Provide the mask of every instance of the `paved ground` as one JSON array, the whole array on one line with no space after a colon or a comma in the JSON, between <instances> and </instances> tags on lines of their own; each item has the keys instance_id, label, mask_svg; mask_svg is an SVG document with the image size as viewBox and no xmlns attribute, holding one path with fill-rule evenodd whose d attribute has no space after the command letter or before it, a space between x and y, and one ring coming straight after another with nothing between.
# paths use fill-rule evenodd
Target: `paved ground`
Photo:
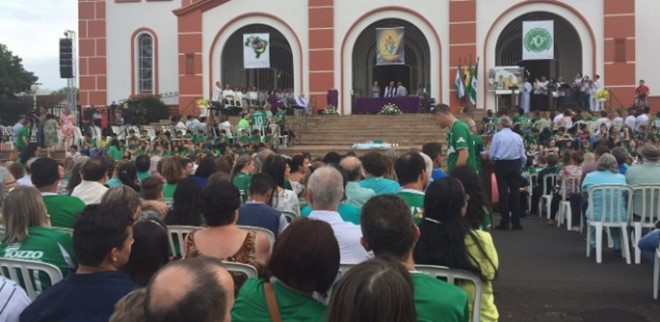
<instances>
[{"instance_id":1,"label":"paved ground","mask_svg":"<svg viewBox=\"0 0 660 322\"><path fill-rule=\"evenodd\" d=\"M653 322L660 321L660 300L654 301L652 297L652 265L647 263L626 265L623 258L615 257L612 250L605 247L602 264L596 264L594 257L586 258L586 241L581 234L547 226L545 220L534 217L523 219L524 231L493 231L495 245L498 251L500 264L498 276L494 283L495 300L500 314L500 321L532 322L561 321L607 322ZM494 222L499 224L499 217Z\"/></svg>"}]
</instances>

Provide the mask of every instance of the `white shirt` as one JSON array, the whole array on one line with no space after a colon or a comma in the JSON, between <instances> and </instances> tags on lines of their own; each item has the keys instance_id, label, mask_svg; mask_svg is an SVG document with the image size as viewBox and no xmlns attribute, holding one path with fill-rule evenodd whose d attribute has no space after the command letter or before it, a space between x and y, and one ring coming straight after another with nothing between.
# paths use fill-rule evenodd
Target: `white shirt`
<instances>
[{"instance_id":1,"label":"white shirt","mask_svg":"<svg viewBox=\"0 0 660 322\"><path fill-rule=\"evenodd\" d=\"M624 123L624 121L622 117L618 116L612 120L612 126L615 126L621 128Z\"/></svg>"},{"instance_id":2,"label":"white shirt","mask_svg":"<svg viewBox=\"0 0 660 322\"><path fill-rule=\"evenodd\" d=\"M401 97L407 96L407 89L402 85L398 87L396 91L396 96Z\"/></svg>"},{"instance_id":3,"label":"white shirt","mask_svg":"<svg viewBox=\"0 0 660 322\"><path fill-rule=\"evenodd\" d=\"M234 91L230 89L228 89L223 91L223 96L226 98L234 99Z\"/></svg>"},{"instance_id":4,"label":"white shirt","mask_svg":"<svg viewBox=\"0 0 660 322\"><path fill-rule=\"evenodd\" d=\"M600 127L602 123L603 124L606 124L607 128L610 128L612 124L608 117L602 117L600 118L599 118L595 121L597 126Z\"/></svg>"},{"instance_id":5,"label":"white shirt","mask_svg":"<svg viewBox=\"0 0 660 322\"><path fill-rule=\"evenodd\" d=\"M27 174L21 178L17 180L17 183L21 186L28 186L32 187L34 186L31 180L31 175L29 174Z\"/></svg>"},{"instance_id":6,"label":"white shirt","mask_svg":"<svg viewBox=\"0 0 660 322\"><path fill-rule=\"evenodd\" d=\"M107 192L108 188L101 184L95 181L88 181L84 180L72 190L71 196L77 197L83 201L86 205L95 204L99 204L104 194Z\"/></svg>"},{"instance_id":7,"label":"white shirt","mask_svg":"<svg viewBox=\"0 0 660 322\"><path fill-rule=\"evenodd\" d=\"M297 96L295 100L297 105L304 108L308 106L309 103L308 102L305 98L304 96L300 95L301 96Z\"/></svg>"},{"instance_id":8,"label":"white shirt","mask_svg":"<svg viewBox=\"0 0 660 322\"><path fill-rule=\"evenodd\" d=\"M553 120L554 125L554 129L556 129L561 125L559 125L563 118L564 118L564 114L562 113L560 113L556 115Z\"/></svg>"},{"instance_id":9,"label":"white shirt","mask_svg":"<svg viewBox=\"0 0 660 322\"><path fill-rule=\"evenodd\" d=\"M635 118L635 127L634 129L639 132L640 126L644 126L646 127L648 126L649 118L646 114L641 114Z\"/></svg>"},{"instance_id":10,"label":"white shirt","mask_svg":"<svg viewBox=\"0 0 660 322\"><path fill-rule=\"evenodd\" d=\"M626 117L624 122L625 124L626 125L632 129L636 128L635 127L636 122L636 118L634 115L630 115Z\"/></svg>"},{"instance_id":11,"label":"white shirt","mask_svg":"<svg viewBox=\"0 0 660 322\"><path fill-rule=\"evenodd\" d=\"M0 321L13 322L18 322L20 315L23 311L31 302L25 291L15 282L3 276L0 276L0 309Z\"/></svg>"},{"instance_id":12,"label":"white shirt","mask_svg":"<svg viewBox=\"0 0 660 322\"><path fill-rule=\"evenodd\" d=\"M258 93L255 91L249 91L248 93L247 91L247 96L249 100L257 100L258 98Z\"/></svg>"},{"instance_id":13,"label":"white shirt","mask_svg":"<svg viewBox=\"0 0 660 322\"><path fill-rule=\"evenodd\" d=\"M233 138L233 135L231 131L231 124L229 121L225 121L219 124L218 125L218 130L220 131L224 129L228 138Z\"/></svg>"},{"instance_id":14,"label":"white shirt","mask_svg":"<svg viewBox=\"0 0 660 322\"><path fill-rule=\"evenodd\" d=\"M212 98L213 101L219 101L220 99L220 94L221 96L223 89L219 87L216 85L214 88L214 90Z\"/></svg>"},{"instance_id":15,"label":"white shirt","mask_svg":"<svg viewBox=\"0 0 660 322\"><path fill-rule=\"evenodd\" d=\"M362 246L360 242L362 236L361 227L352 223L343 221L338 212L319 210L313 210L308 216L310 219L321 220L330 224L332 228L339 245L340 253L340 263L351 264L356 264L369 259L369 254Z\"/></svg>"}]
</instances>

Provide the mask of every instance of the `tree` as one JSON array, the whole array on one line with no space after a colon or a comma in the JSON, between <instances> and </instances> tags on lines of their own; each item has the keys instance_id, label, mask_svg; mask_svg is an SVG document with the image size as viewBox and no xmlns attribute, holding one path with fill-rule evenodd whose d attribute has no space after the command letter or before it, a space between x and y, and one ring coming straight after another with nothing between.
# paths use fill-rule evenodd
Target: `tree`
<instances>
[{"instance_id":1,"label":"tree","mask_svg":"<svg viewBox=\"0 0 660 322\"><path fill-rule=\"evenodd\" d=\"M5 123L12 123L17 119L18 115L27 113L30 110L31 106L23 101L17 99L16 94L22 92L27 92L31 90L31 86L39 79L33 73L25 70L22 64L22 59L10 52L4 44L0 44L0 119Z\"/></svg>"}]
</instances>

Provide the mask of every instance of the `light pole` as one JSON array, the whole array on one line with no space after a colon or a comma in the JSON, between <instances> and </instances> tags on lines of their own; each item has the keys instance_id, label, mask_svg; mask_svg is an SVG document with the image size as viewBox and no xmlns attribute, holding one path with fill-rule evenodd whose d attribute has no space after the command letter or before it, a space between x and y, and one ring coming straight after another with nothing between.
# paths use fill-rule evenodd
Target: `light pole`
<instances>
[{"instance_id":1,"label":"light pole","mask_svg":"<svg viewBox=\"0 0 660 322\"><path fill-rule=\"evenodd\" d=\"M73 116L77 119L78 117L76 90L77 65L76 40L76 32L67 28L64 32L65 37L72 40L72 78L67 79L68 96L67 99L69 105L70 105Z\"/></svg>"},{"instance_id":2,"label":"light pole","mask_svg":"<svg viewBox=\"0 0 660 322\"><path fill-rule=\"evenodd\" d=\"M43 85L40 83L34 83L31 85L31 89L33 96L33 110L36 111L37 109L37 92L39 89L39 85Z\"/></svg>"}]
</instances>

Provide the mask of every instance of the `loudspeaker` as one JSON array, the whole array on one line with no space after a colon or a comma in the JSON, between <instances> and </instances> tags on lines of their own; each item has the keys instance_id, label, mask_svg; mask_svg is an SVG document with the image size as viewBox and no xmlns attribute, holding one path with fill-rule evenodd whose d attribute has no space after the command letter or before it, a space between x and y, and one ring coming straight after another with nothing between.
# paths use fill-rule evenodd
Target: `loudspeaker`
<instances>
[{"instance_id":1,"label":"loudspeaker","mask_svg":"<svg viewBox=\"0 0 660 322\"><path fill-rule=\"evenodd\" d=\"M60 77L64 79L68 79L73 78L73 46L72 39L66 38L61 38L59 43L60 47L60 53L59 51L60 59Z\"/></svg>"}]
</instances>

